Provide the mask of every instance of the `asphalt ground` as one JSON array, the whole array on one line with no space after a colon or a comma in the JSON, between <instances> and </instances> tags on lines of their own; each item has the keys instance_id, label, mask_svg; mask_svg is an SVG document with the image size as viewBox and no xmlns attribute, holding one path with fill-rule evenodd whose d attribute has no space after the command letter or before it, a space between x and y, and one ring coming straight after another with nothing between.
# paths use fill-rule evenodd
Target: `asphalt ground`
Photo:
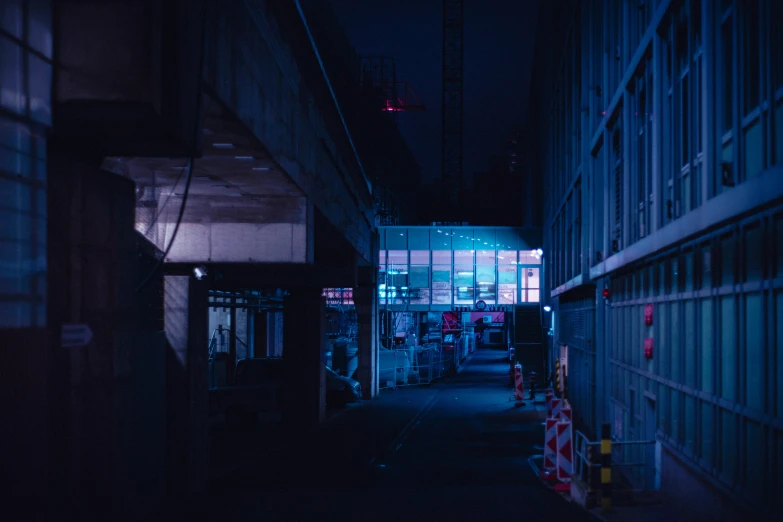
<instances>
[{"instance_id":1,"label":"asphalt ground","mask_svg":"<svg viewBox=\"0 0 783 522\"><path fill-rule=\"evenodd\" d=\"M484 350L477 352L455 376L427 387L410 387L382 392L379 398L336 412L317 435L295 437L276 430L273 421L241 434L221 434L215 442L221 446L220 459L213 459L213 479L208 492L177 510L166 513L165 519L237 521L472 521L585 521L597 519L542 485L527 460L542 451L544 407L528 402L521 408L512 401L505 352ZM233 463L229 466L215 464L216 460Z\"/></svg>"}]
</instances>

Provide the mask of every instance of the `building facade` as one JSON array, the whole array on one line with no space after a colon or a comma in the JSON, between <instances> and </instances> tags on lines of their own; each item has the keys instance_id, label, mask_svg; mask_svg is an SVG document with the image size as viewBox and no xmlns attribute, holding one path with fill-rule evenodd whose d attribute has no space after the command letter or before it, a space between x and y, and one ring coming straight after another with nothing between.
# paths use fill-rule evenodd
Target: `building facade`
<instances>
[{"instance_id":1,"label":"building facade","mask_svg":"<svg viewBox=\"0 0 783 522\"><path fill-rule=\"evenodd\" d=\"M718 520L734 519L743 508L754 513L780 508L783 497L783 31L783 3L776 0L593 0L543 7L537 40L527 134L533 168L545 179L544 248L547 254L544 303L553 306L555 355L568 367L569 398L582 429L594 435L608 422L616 440L659 440L663 449L659 465L662 493L692 516L712 512ZM641 451L647 470L655 457ZM641 471L628 480L644 480Z\"/></svg>"},{"instance_id":2,"label":"building facade","mask_svg":"<svg viewBox=\"0 0 783 522\"><path fill-rule=\"evenodd\" d=\"M3 367L12 371L4 374L4 380L13 383L0 389L1 418L5 419L0 438L7 455L23 455L24 467L9 467L14 470L10 496L15 497L19 492L45 489L47 484L46 453L39 449L47 443L45 436L33 439L40 444L34 448L19 437L5 437L12 425L41 434L46 414L46 366L39 362L45 358L47 274L47 134L51 126L51 85L53 52L50 2L42 0L14 0L0 3L0 327L7 350L2 353ZM14 382L8 373L18 372L21 367L27 371L25 379ZM23 397L28 401L25 405L18 397Z\"/></svg>"},{"instance_id":3,"label":"building facade","mask_svg":"<svg viewBox=\"0 0 783 522\"><path fill-rule=\"evenodd\" d=\"M46 135L51 123L52 38L51 33L51 5L44 1L18 0L4 3L0 10L0 253L0 328L45 328L46 250Z\"/></svg>"},{"instance_id":4,"label":"building facade","mask_svg":"<svg viewBox=\"0 0 783 522\"><path fill-rule=\"evenodd\" d=\"M380 227L379 280L379 306L383 308L407 309L414 311L445 311L460 307L473 307L478 300L491 307L499 305L539 304L541 257L538 253L540 238L540 230L508 227L437 227Z\"/></svg>"}]
</instances>

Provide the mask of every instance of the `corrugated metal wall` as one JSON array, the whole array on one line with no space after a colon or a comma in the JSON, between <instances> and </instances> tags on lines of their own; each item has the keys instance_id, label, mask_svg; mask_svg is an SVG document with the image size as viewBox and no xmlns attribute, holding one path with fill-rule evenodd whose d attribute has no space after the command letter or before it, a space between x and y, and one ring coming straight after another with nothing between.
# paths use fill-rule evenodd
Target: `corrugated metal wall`
<instances>
[{"instance_id":1,"label":"corrugated metal wall","mask_svg":"<svg viewBox=\"0 0 783 522\"><path fill-rule=\"evenodd\" d=\"M567 372L568 398L573 406L575 419L582 429L589 433L596 433L596 373L595 334L595 298L581 296L571 300L561 298L559 306L556 337L556 344L567 346L567 355L568 363Z\"/></svg>"}]
</instances>

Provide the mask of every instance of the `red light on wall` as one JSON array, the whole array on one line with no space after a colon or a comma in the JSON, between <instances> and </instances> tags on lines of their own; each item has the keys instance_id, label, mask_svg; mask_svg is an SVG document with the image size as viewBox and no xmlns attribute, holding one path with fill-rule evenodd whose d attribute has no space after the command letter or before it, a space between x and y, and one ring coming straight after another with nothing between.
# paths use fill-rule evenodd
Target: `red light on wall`
<instances>
[{"instance_id":1,"label":"red light on wall","mask_svg":"<svg viewBox=\"0 0 783 522\"><path fill-rule=\"evenodd\" d=\"M646 359L651 359L653 356L653 338L646 338L644 341L644 355Z\"/></svg>"},{"instance_id":2,"label":"red light on wall","mask_svg":"<svg viewBox=\"0 0 783 522\"><path fill-rule=\"evenodd\" d=\"M645 325L650 326L653 324L653 305L651 304L647 304L644 308L644 319Z\"/></svg>"},{"instance_id":3,"label":"red light on wall","mask_svg":"<svg viewBox=\"0 0 783 522\"><path fill-rule=\"evenodd\" d=\"M609 298L610 294L610 292L608 288L604 288L606 289L603 289L602 294L603 298Z\"/></svg>"}]
</instances>

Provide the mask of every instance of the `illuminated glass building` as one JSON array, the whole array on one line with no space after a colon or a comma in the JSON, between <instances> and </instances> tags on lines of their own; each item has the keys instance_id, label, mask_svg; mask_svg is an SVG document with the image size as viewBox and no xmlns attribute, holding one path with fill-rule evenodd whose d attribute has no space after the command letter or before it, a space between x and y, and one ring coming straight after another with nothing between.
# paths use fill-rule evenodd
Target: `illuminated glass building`
<instances>
[{"instance_id":1,"label":"illuminated glass building","mask_svg":"<svg viewBox=\"0 0 783 522\"><path fill-rule=\"evenodd\" d=\"M378 295L381 345L386 347L406 341L408 334L415 334L422 341L441 343L447 350L451 344L465 349L455 360L456 364L475 347L469 340L473 335L484 332L482 325L474 327L476 321L485 321L489 328L481 342L503 349L510 343L516 345L517 360L530 369L540 369L543 365L540 293L543 252L540 248L541 234L538 228L417 226L413 227L380 227Z\"/></svg>"},{"instance_id":2,"label":"illuminated glass building","mask_svg":"<svg viewBox=\"0 0 783 522\"><path fill-rule=\"evenodd\" d=\"M569 398L582 429L594 436L608 422L617 441L660 441L660 484L668 499L681 507L684 520L711 513L718 519L732 519L739 505L756 513L781 507L783 496L783 30L783 2L776 0L627 0L542 3L540 30L536 46L528 134L530 151L541 151L534 167L545 179L546 303L553 307L557 353L568 369ZM632 484L648 488L655 482L655 451L640 449L622 456L646 463L627 473Z\"/></svg>"},{"instance_id":3,"label":"illuminated glass building","mask_svg":"<svg viewBox=\"0 0 783 522\"><path fill-rule=\"evenodd\" d=\"M541 255L536 252L539 247L540 233L537 229L475 227L381 227L380 232L379 277L379 303L381 307L402 308L413 311L451 311L455 306L472 308L479 299L489 306L539 303Z\"/></svg>"}]
</instances>

